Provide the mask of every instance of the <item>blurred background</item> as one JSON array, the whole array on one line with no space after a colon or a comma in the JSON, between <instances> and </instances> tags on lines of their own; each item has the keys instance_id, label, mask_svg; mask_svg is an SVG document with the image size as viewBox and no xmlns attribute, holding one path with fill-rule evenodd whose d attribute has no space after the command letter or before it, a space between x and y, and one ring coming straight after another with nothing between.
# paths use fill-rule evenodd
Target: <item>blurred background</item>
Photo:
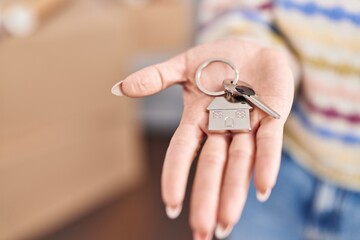
<instances>
[{"instance_id":1,"label":"blurred background","mask_svg":"<svg viewBox=\"0 0 360 240\"><path fill-rule=\"evenodd\" d=\"M167 219L161 199L160 188L161 167L168 143L179 121L182 109L181 88L176 86L160 94L143 99L133 99L114 97L110 92L112 85L134 71L151 64L167 59L192 45L195 26L195 1L175 0L0 0L0 240L25 239L54 239L61 240L76 239L177 240L192 239L188 222L188 199L179 219L172 221Z\"/></svg>"}]
</instances>

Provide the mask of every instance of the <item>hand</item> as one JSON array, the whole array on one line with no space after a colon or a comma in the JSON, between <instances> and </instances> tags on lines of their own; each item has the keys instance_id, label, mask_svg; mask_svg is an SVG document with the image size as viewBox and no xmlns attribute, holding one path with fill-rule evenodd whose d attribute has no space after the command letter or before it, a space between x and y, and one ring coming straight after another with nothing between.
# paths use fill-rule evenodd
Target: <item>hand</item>
<instances>
[{"instance_id":1,"label":"hand","mask_svg":"<svg viewBox=\"0 0 360 240\"><path fill-rule=\"evenodd\" d=\"M247 195L251 175L254 171L254 180L259 201L266 201L275 185L280 163L283 132L283 127L291 108L294 91L294 82L287 58L276 50L262 47L251 41L237 38L214 42L198 46L165 62L151 66L134 73L118 84L114 86L113 91L129 97L142 97L154 94L178 83L183 84L183 91L184 111L179 126L172 138L166 154L162 175L162 195L169 217L175 218L180 214L184 197L190 167L205 136L208 135L199 158L191 198L190 223L196 239L211 239L215 228L217 237L226 237L240 217ZM206 109L213 98L206 95L198 89L195 83L195 73L199 65L204 61L213 57L219 57L227 59L235 63L240 71L240 80L246 82L252 86L264 102L278 112L281 116L280 120L273 119L260 110L256 108L251 112L251 123L252 129L251 133L221 134L209 133L207 129L208 119L208 114ZM226 78L233 78L234 73L227 65L215 62L203 71L202 82L208 89L216 91L222 90L222 81Z\"/></svg>"}]
</instances>

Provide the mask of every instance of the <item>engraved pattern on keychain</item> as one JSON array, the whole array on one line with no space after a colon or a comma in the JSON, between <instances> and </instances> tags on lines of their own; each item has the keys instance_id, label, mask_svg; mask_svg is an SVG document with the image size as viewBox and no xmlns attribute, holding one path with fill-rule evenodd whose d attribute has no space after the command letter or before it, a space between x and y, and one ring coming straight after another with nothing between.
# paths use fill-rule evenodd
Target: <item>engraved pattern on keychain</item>
<instances>
[{"instance_id":1,"label":"engraved pattern on keychain","mask_svg":"<svg viewBox=\"0 0 360 240\"><path fill-rule=\"evenodd\" d=\"M232 131L251 131L250 120L250 111L252 108L246 101L242 100L237 101L233 102L228 101L225 97L216 97L211 103L206 110L209 110L209 124L208 131L223 131L227 130Z\"/></svg>"}]
</instances>

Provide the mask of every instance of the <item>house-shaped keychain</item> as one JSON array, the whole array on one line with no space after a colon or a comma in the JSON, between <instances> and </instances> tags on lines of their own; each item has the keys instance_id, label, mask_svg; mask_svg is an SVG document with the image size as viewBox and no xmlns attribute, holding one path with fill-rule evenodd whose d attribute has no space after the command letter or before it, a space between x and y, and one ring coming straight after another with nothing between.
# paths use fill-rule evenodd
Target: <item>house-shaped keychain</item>
<instances>
[{"instance_id":1,"label":"house-shaped keychain","mask_svg":"<svg viewBox=\"0 0 360 240\"><path fill-rule=\"evenodd\" d=\"M247 132L251 130L250 121L250 111L252 108L246 101L245 99L233 102L228 101L225 97L216 97L211 103L206 110L209 110L209 128L208 126L209 131L232 131Z\"/></svg>"}]
</instances>

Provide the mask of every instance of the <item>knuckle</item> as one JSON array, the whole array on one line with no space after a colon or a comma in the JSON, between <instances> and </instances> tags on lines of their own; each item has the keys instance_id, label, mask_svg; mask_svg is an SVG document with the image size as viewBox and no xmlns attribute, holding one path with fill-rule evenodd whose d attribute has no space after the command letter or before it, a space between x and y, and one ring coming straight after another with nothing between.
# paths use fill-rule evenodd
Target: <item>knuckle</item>
<instances>
[{"instance_id":1,"label":"knuckle","mask_svg":"<svg viewBox=\"0 0 360 240\"><path fill-rule=\"evenodd\" d=\"M137 92L144 92L151 93L161 89L161 77L154 66L150 66L150 67L143 69L136 73L136 79L132 85L131 84L132 88L131 90L136 93Z\"/></svg>"},{"instance_id":2,"label":"knuckle","mask_svg":"<svg viewBox=\"0 0 360 240\"><path fill-rule=\"evenodd\" d=\"M283 135L282 131L276 131L268 129L267 130L263 130L259 135L259 139L269 141L274 141L276 139L281 139Z\"/></svg>"},{"instance_id":3,"label":"knuckle","mask_svg":"<svg viewBox=\"0 0 360 240\"><path fill-rule=\"evenodd\" d=\"M149 82L146 76L142 76L135 82L137 83L133 85L134 89L133 88L134 92L147 92L149 88Z\"/></svg>"},{"instance_id":4,"label":"knuckle","mask_svg":"<svg viewBox=\"0 0 360 240\"><path fill-rule=\"evenodd\" d=\"M224 156L221 156L220 154L212 152L204 152L201 157L204 164L212 166L218 166L222 165L225 160Z\"/></svg>"},{"instance_id":5,"label":"knuckle","mask_svg":"<svg viewBox=\"0 0 360 240\"><path fill-rule=\"evenodd\" d=\"M229 198L229 199L236 198L238 192L243 192L243 189L246 187L244 186L246 183L246 179L248 176L248 174L244 175L236 175L226 176L226 180L224 181L223 192L227 192L226 193Z\"/></svg>"},{"instance_id":6,"label":"knuckle","mask_svg":"<svg viewBox=\"0 0 360 240\"><path fill-rule=\"evenodd\" d=\"M259 137L260 140L265 141L263 140L269 141L274 138L274 136L273 132L268 131L264 132L266 131L262 132L260 136Z\"/></svg>"},{"instance_id":7,"label":"knuckle","mask_svg":"<svg viewBox=\"0 0 360 240\"><path fill-rule=\"evenodd\" d=\"M182 137L174 137L173 139L172 137L171 144L172 145L175 147L184 147L188 146L190 142L189 141L189 140Z\"/></svg>"},{"instance_id":8,"label":"knuckle","mask_svg":"<svg viewBox=\"0 0 360 240\"><path fill-rule=\"evenodd\" d=\"M235 148L237 149L233 149L229 154L229 159L231 159L231 161L240 161L252 159L253 155L253 153L252 152L245 149Z\"/></svg>"}]
</instances>

